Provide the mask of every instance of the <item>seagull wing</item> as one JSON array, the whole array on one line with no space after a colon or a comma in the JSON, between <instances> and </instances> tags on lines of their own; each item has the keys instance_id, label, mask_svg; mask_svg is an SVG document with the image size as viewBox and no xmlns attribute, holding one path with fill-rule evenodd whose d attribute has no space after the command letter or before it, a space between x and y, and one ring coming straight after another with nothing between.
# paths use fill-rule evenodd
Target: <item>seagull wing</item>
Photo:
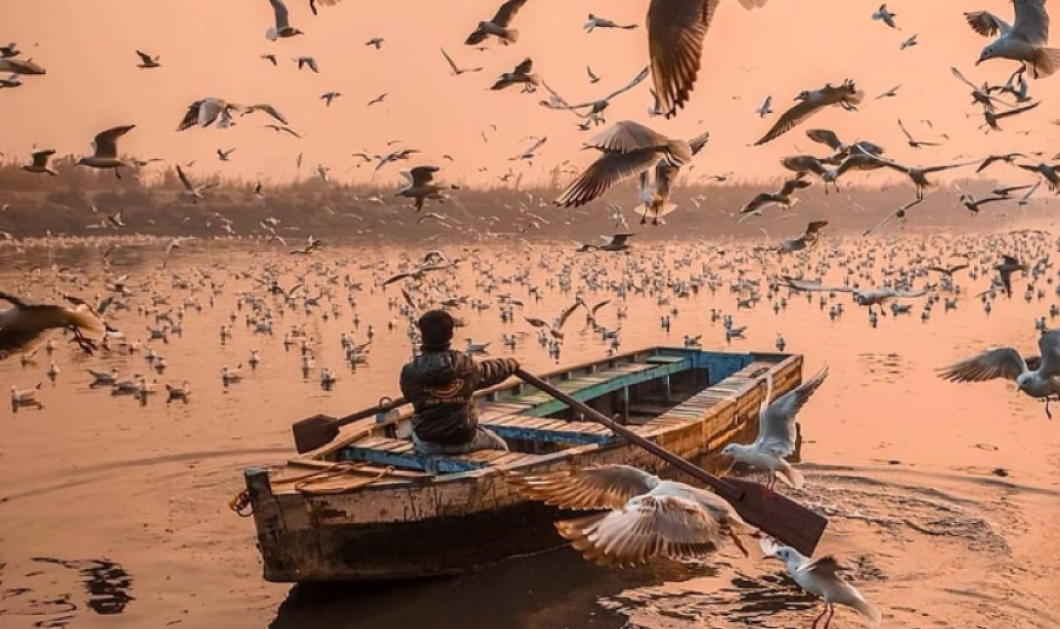
<instances>
[{"instance_id":1,"label":"seagull wing","mask_svg":"<svg viewBox=\"0 0 1060 629\"><path fill-rule=\"evenodd\" d=\"M995 119L1001 119L1016 115L1035 109L1042 103L1037 102L1032 104L1022 107L995 114Z\"/></svg>"},{"instance_id":2,"label":"seagull wing","mask_svg":"<svg viewBox=\"0 0 1060 629\"><path fill-rule=\"evenodd\" d=\"M512 21L522 7L526 4L527 0L509 0L501 5L493 19L492 22L498 26L505 27L509 26Z\"/></svg>"},{"instance_id":3,"label":"seagull wing","mask_svg":"<svg viewBox=\"0 0 1060 629\"><path fill-rule=\"evenodd\" d=\"M637 86L647 78L650 73L649 67L645 67L639 74L627 84L605 97L603 100L609 101Z\"/></svg>"},{"instance_id":4,"label":"seagull wing","mask_svg":"<svg viewBox=\"0 0 1060 629\"><path fill-rule=\"evenodd\" d=\"M563 311L557 320L555 329L562 329L568 319L583 303L580 299L574 303L574 304Z\"/></svg>"},{"instance_id":5,"label":"seagull wing","mask_svg":"<svg viewBox=\"0 0 1060 629\"><path fill-rule=\"evenodd\" d=\"M182 169L180 165L177 165L176 168L179 179L186 192L194 192L194 187Z\"/></svg>"},{"instance_id":6,"label":"seagull wing","mask_svg":"<svg viewBox=\"0 0 1060 629\"><path fill-rule=\"evenodd\" d=\"M289 28L289 16L287 7L282 0L268 0L274 11L275 16L276 30L279 31Z\"/></svg>"},{"instance_id":7,"label":"seagull wing","mask_svg":"<svg viewBox=\"0 0 1060 629\"><path fill-rule=\"evenodd\" d=\"M789 131L806 120L822 108L825 104L821 102L816 102L807 100L799 103L785 112L764 137L755 143L756 146L762 145L771 141Z\"/></svg>"},{"instance_id":8,"label":"seagull wing","mask_svg":"<svg viewBox=\"0 0 1060 629\"><path fill-rule=\"evenodd\" d=\"M659 109L665 117L673 117L679 108L683 107L693 89L701 64L703 43L720 0L651 0L647 16L647 25L652 76Z\"/></svg>"},{"instance_id":9,"label":"seagull wing","mask_svg":"<svg viewBox=\"0 0 1060 629\"><path fill-rule=\"evenodd\" d=\"M761 449L782 456L788 456L794 452L796 436L796 415L826 379L828 375L827 365L808 381L803 383L796 389L780 397L760 413L758 435L754 445Z\"/></svg>"},{"instance_id":10,"label":"seagull wing","mask_svg":"<svg viewBox=\"0 0 1060 629\"><path fill-rule=\"evenodd\" d=\"M136 54L140 57L142 64L149 65L153 63L153 60L151 56L141 51L135 50Z\"/></svg>"},{"instance_id":11,"label":"seagull wing","mask_svg":"<svg viewBox=\"0 0 1060 629\"><path fill-rule=\"evenodd\" d=\"M951 71L954 76L963 82L974 91L978 93L979 88L963 75L959 69L955 67L951 67Z\"/></svg>"},{"instance_id":12,"label":"seagull wing","mask_svg":"<svg viewBox=\"0 0 1060 629\"><path fill-rule=\"evenodd\" d=\"M284 125L289 125L288 121L282 113L278 111L275 107L267 103L260 103L247 106L243 111L246 113L252 113L256 111L261 111L266 113L279 122ZM315 68L315 61L313 65Z\"/></svg>"},{"instance_id":13,"label":"seagull wing","mask_svg":"<svg viewBox=\"0 0 1060 629\"><path fill-rule=\"evenodd\" d=\"M972 29L979 34L985 37L993 36L999 33L1005 34L1011 30L1011 26L1006 22L989 12L985 11L978 11L974 12L966 12L965 17ZM1025 0L1014 0L1017 4Z\"/></svg>"},{"instance_id":14,"label":"seagull wing","mask_svg":"<svg viewBox=\"0 0 1060 629\"><path fill-rule=\"evenodd\" d=\"M441 52L454 73L460 72L458 67L450 56L446 52L442 47Z\"/></svg>"},{"instance_id":15,"label":"seagull wing","mask_svg":"<svg viewBox=\"0 0 1060 629\"><path fill-rule=\"evenodd\" d=\"M704 556L716 550L722 538L721 528L718 522L697 503L682 497L649 495L636 497L620 510L556 523L557 531L589 560L602 565L619 566L642 563L656 555L675 559Z\"/></svg>"},{"instance_id":16,"label":"seagull wing","mask_svg":"<svg viewBox=\"0 0 1060 629\"><path fill-rule=\"evenodd\" d=\"M1034 45L1043 45L1048 41L1049 23L1049 17L1045 7L1045 0L1015 0L1015 20L1010 33L1012 37Z\"/></svg>"},{"instance_id":17,"label":"seagull wing","mask_svg":"<svg viewBox=\"0 0 1060 629\"><path fill-rule=\"evenodd\" d=\"M514 485L525 495L565 509L592 510L608 508L620 509L636 496L648 493L660 483L658 478L634 467L623 465L608 465L558 471L540 475L522 475L513 473L505 475L505 479Z\"/></svg>"},{"instance_id":18,"label":"seagull wing","mask_svg":"<svg viewBox=\"0 0 1060 629\"><path fill-rule=\"evenodd\" d=\"M411 177L411 182L414 187L418 187L426 184L432 181L434 173L439 172L439 167L435 166L419 166L411 169L409 173Z\"/></svg>"},{"instance_id":19,"label":"seagull wing","mask_svg":"<svg viewBox=\"0 0 1060 629\"><path fill-rule=\"evenodd\" d=\"M658 158L656 151L648 149L625 153L604 153L573 182L554 203L564 207L579 207L597 198L613 185L652 166Z\"/></svg>"},{"instance_id":20,"label":"seagull wing","mask_svg":"<svg viewBox=\"0 0 1060 629\"><path fill-rule=\"evenodd\" d=\"M807 137L812 141L829 146L833 151L842 151L843 145L836 134L833 131L825 129L811 129L806 132Z\"/></svg>"},{"instance_id":21,"label":"seagull wing","mask_svg":"<svg viewBox=\"0 0 1060 629\"><path fill-rule=\"evenodd\" d=\"M595 136L585 143L585 146L609 153L628 153L642 149L667 146L669 138L640 123L625 120L617 123L608 129Z\"/></svg>"},{"instance_id":22,"label":"seagull wing","mask_svg":"<svg viewBox=\"0 0 1060 629\"><path fill-rule=\"evenodd\" d=\"M118 139L134 128L136 125L125 125L106 130L96 135L94 140L95 154L97 157L114 158L118 157L117 143Z\"/></svg>"},{"instance_id":23,"label":"seagull wing","mask_svg":"<svg viewBox=\"0 0 1060 629\"><path fill-rule=\"evenodd\" d=\"M1028 369L1027 365L1022 356L1014 348L1006 347L985 352L974 357L963 360L942 369L939 374L942 379L954 382L980 382L1000 378L1015 381L1017 377Z\"/></svg>"}]
</instances>

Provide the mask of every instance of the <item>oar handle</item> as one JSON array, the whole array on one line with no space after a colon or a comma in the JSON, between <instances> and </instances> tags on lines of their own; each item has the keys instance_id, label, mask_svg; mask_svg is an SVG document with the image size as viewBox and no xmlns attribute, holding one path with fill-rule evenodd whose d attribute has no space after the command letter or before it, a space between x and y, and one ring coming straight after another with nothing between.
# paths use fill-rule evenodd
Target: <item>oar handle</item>
<instances>
[{"instance_id":1,"label":"oar handle","mask_svg":"<svg viewBox=\"0 0 1060 629\"><path fill-rule=\"evenodd\" d=\"M618 436L636 445L653 454L677 469L702 482L714 489L716 493L730 500L740 500L743 496L742 490L709 473L688 460L637 434L542 379L519 368L515 374L527 383L548 394L579 412L588 418L605 426Z\"/></svg>"},{"instance_id":2,"label":"oar handle","mask_svg":"<svg viewBox=\"0 0 1060 629\"><path fill-rule=\"evenodd\" d=\"M380 413L384 413L408 403L408 399L400 397L395 399L385 398L386 402L382 400L378 406L362 410L335 420L331 425L338 426L343 426L365 418L371 417Z\"/></svg>"}]
</instances>

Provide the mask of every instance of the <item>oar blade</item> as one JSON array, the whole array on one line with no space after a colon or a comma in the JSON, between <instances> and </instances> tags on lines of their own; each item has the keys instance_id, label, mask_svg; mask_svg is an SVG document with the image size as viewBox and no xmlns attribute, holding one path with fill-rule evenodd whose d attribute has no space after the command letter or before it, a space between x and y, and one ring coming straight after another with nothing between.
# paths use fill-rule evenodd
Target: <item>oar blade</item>
<instances>
[{"instance_id":1,"label":"oar blade","mask_svg":"<svg viewBox=\"0 0 1060 629\"><path fill-rule=\"evenodd\" d=\"M723 480L741 491L739 498L731 502L739 514L750 524L807 556L812 556L828 524L827 519L789 498L765 489L761 484L728 477Z\"/></svg>"}]
</instances>

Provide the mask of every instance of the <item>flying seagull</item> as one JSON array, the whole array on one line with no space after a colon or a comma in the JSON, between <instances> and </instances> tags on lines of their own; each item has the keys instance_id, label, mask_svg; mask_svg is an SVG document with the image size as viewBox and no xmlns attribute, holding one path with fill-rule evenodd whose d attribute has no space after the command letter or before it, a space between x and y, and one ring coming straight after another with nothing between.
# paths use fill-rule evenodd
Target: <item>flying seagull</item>
<instances>
[{"instance_id":1,"label":"flying seagull","mask_svg":"<svg viewBox=\"0 0 1060 629\"><path fill-rule=\"evenodd\" d=\"M828 368L824 367L817 374L794 390L772 402L773 380L770 375L766 380L766 391L762 399L759 412L758 435L754 442L746 445L733 443L725 446L721 454L753 467L771 472L767 489L771 489L778 478L795 488L801 488L804 483L802 475L787 462L786 458L795 453L796 433L796 416L828 376Z\"/></svg>"},{"instance_id":2,"label":"flying seagull","mask_svg":"<svg viewBox=\"0 0 1060 629\"><path fill-rule=\"evenodd\" d=\"M47 174L51 176L58 176L59 173L48 164L50 158L57 152L54 149L40 150L31 153L32 163L22 166L22 170L33 173Z\"/></svg>"},{"instance_id":3,"label":"flying seagull","mask_svg":"<svg viewBox=\"0 0 1060 629\"><path fill-rule=\"evenodd\" d=\"M986 37L997 35L995 41L983 48L976 65L991 59L1006 59L1020 61L1024 69L1029 65L1035 78L1052 75L1060 66L1060 49L1046 47L1049 33L1049 17L1045 7L1045 0L1013 0L1015 19L1011 25L988 11L966 12L965 17L972 29L979 34Z\"/></svg>"},{"instance_id":4,"label":"flying seagull","mask_svg":"<svg viewBox=\"0 0 1060 629\"><path fill-rule=\"evenodd\" d=\"M445 198L441 193L445 188L434 182L434 175L441 169L436 166L419 166L407 171L401 171L401 175L406 179L405 185L397 192L395 196L414 199L416 213L421 211L427 198L444 202Z\"/></svg>"},{"instance_id":5,"label":"flying seagull","mask_svg":"<svg viewBox=\"0 0 1060 629\"><path fill-rule=\"evenodd\" d=\"M502 90L514 85L522 84L525 92L533 91L541 82L540 77L536 74L532 73L533 62L530 58L526 58L516 66L512 72L508 72L502 73L495 83L490 87L491 90L496 91Z\"/></svg>"},{"instance_id":6,"label":"flying seagull","mask_svg":"<svg viewBox=\"0 0 1060 629\"><path fill-rule=\"evenodd\" d=\"M510 473L504 477L527 496L564 509L602 511L593 515L557 522L556 529L588 560L606 566L620 567L642 563L656 557L675 559L702 557L714 553L727 537L746 555L746 549L737 534L756 534L756 530L744 521L730 504L712 492L674 481L667 481L633 467L624 465L605 465L526 476Z\"/></svg>"},{"instance_id":7,"label":"flying seagull","mask_svg":"<svg viewBox=\"0 0 1060 629\"><path fill-rule=\"evenodd\" d=\"M564 191L554 204L565 207L577 207L585 204L600 196L611 186L631 176L640 174L664 158L677 168L692 161L692 154L689 142L682 140L673 140L641 124L631 121L621 121L584 144L588 148L593 148L601 152L600 157L591 165Z\"/></svg>"},{"instance_id":8,"label":"flying seagull","mask_svg":"<svg viewBox=\"0 0 1060 629\"><path fill-rule=\"evenodd\" d=\"M453 76L459 76L465 73L473 73L480 72L484 69L480 67L459 68L457 65L447 52L442 47L441 51L443 56L451 69Z\"/></svg>"},{"instance_id":9,"label":"flying seagull","mask_svg":"<svg viewBox=\"0 0 1060 629\"><path fill-rule=\"evenodd\" d=\"M1034 398L1046 400L1046 414L1051 419L1049 404L1052 396L1060 396L1060 330L1052 330L1042 335L1039 339L1040 356L1023 357L1015 348L1005 347L989 351L961 361L940 370L939 377L952 382L980 382L1000 378L1016 382L1017 390Z\"/></svg>"},{"instance_id":10,"label":"flying seagull","mask_svg":"<svg viewBox=\"0 0 1060 629\"><path fill-rule=\"evenodd\" d=\"M64 328L72 331L80 347L87 353L92 353L95 349L95 344L91 337L102 336L104 332L104 324L85 307L71 309L63 306L31 303L5 292L0 292L0 300L6 301L13 306L0 312L0 360L21 353L31 351L45 340L46 333L54 329Z\"/></svg>"},{"instance_id":11,"label":"flying seagull","mask_svg":"<svg viewBox=\"0 0 1060 629\"><path fill-rule=\"evenodd\" d=\"M907 144L914 149L919 149L926 146L930 147L939 146L939 143L919 141L914 138L906 128L901 119L898 119L898 125L907 139Z\"/></svg>"},{"instance_id":12,"label":"flying seagull","mask_svg":"<svg viewBox=\"0 0 1060 629\"><path fill-rule=\"evenodd\" d=\"M873 20L882 22L889 27L893 29L897 28L894 18L898 15L889 11L886 4L882 4L876 12L872 16Z\"/></svg>"},{"instance_id":13,"label":"flying seagull","mask_svg":"<svg viewBox=\"0 0 1060 629\"><path fill-rule=\"evenodd\" d=\"M274 12L275 20L275 26L267 28L266 37L269 41L275 41L281 38L287 38L305 34L296 28L290 26L288 9L282 0L268 0Z\"/></svg>"},{"instance_id":14,"label":"flying seagull","mask_svg":"<svg viewBox=\"0 0 1060 629\"><path fill-rule=\"evenodd\" d=\"M470 35L466 39L465 44L471 46L480 44L491 36L495 37L504 45L516 43L519 37L519 30L510 27L511 22L522 7L526 4L527 0L507 0L498 10L494 17L488 21L481 21Z\"/></svg>"},{"instance_id":15,"label":"flying seagull","mask_svg":"<svg viewBox=\"0 0 1060 629\"><path fill-rule=\"evenodd\" d=\"M865 94L857 89L853 81L848 80L838 87L827 84L821 89L801 92L795 100L800 102L783 114L770 130L755 145L761 145L771 141L782 135L826 107L837 105L848 111L856 111Z\"/></svg>"},{"instance_id":16,"label":"flying seagull","mask_svg":"<svg viewBox=\"0 0 1060 629\"><path fill-rule=\"evenodd\" d=\"M117 178L121 180L120 168L130 166L130 164L119 157L117 143L120 138L133 129L137 125L125 125L106 130L96 135L93 142L94 155L82 157L76 164L99 169L113 169Z\"/></svg>"},{"instance_id":17,"label":"flying seagull","mask_svg":"<svg viewBox=\"0 0 1060 629\"><path fill-rule=\"evenodd\" d=\"M610 28L627 30L631 30L637 28L637 24L629 24L621 25L611 20L594 15L590 13L588 16L588 21L582 26L587 33L593 32L597 28Z\"/></svg>"},{"instance_id":18,"label":"flying seagull","mask_svg":"<svg viewBox=\"0 0 1060 629\"><path fill-rule=\"evenodd\" d=\"M152 56L139 50L135 50L136 54L140 57L140 62L137 67L144 69L148 69L161 67L160 61L160 56Z\"/></svg>"}]
</instances>

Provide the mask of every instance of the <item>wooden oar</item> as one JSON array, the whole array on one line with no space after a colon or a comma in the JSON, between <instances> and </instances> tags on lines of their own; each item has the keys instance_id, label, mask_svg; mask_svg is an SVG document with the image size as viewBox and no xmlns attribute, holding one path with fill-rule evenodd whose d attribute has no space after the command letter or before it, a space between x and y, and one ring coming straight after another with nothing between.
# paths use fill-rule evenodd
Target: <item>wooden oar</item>
<instances>
[{"instance_id":1,"label":"wooden oar","mask_svg":"<svg viewBox=\"0 0 1060 629\"><path fill-rule=\"evenodd\" d=\"M704 483L732 504L739 514L749 523L807 556L812 556L821 537L828 524L828 520L787 497L767 491L764 487L756 483L730 478L721 479L709 473L691 462L640 436L538 377L520 369L515 374L527 383L561 401L590 419L604 425L618 436L648 451L677 469Z\"/></svg>"},{"instance_id":2,"label":"wooden oar","mask_svg":"<svg viewBox=\"0 0 1060 629\"><path fill-rule=\"evenodd\" d=\"M296 448L299 454L315 450L328 444L338 435L340 427L371 417L379 413L383 413L407 403L406 398L400 397L394 400L388 400L375 407L363 410L338 419L322 415L316 416L296 422L292 427Z\"/></svg>"}]
</instances>

